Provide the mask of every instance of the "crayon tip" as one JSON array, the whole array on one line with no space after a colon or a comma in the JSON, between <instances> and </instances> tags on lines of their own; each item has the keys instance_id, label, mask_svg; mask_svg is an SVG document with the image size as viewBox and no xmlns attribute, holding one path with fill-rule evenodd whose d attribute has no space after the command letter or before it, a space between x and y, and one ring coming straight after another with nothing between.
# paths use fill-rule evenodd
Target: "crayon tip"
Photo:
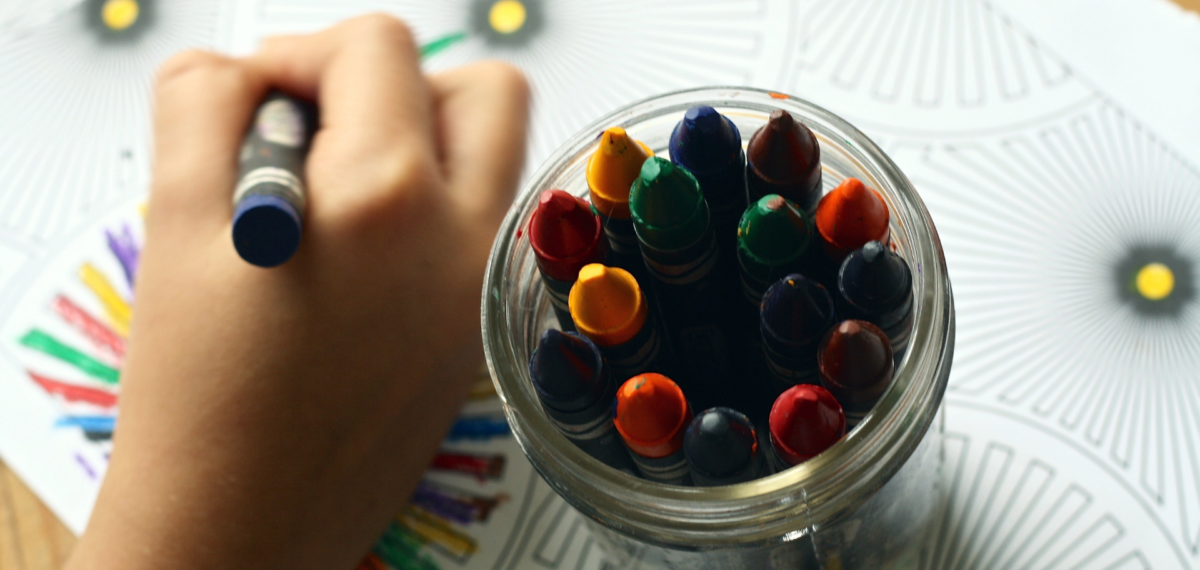
<instances>
[{"instance_id":1,"label":"crayon tip","mask_svg":"<svg viewBox=\"0 0 1200 570\"><path fill-rule=\"evenodd\" d=\"M669 149L671 161L693 172L705 173L721 169L740 156L741 150L741 136L735 124L710 106L698 106L688 109L683 118L676 126L670 140Z\"/></svg>"},{"instance_id":2,"label":"crayon tip","mask_svg":"<svg viewBox=\"0 0 1200 570\"><path fill-rule=\"evenodd\" d=\"M848 178L819 201L815 216L815 223L830 258L840 263L849 252L873 240L887 244L889 239L889 211L886 204L876 191L868 188L857 178Z\"/></svg>"},{"instance_id":3,"label":"crayon tip","mask_svg":"<svg viewBox=\"0 0 1200 570\"><path fill-rule=\"evenodd\" d=\"M232 235L236 251L246 261L257 266L267 268L278 266L289 260L299 247L302 233L302 223L300 212L288 201L273 195L265 194L255 194L242 199L236 206L233 217Z\"/></svg>"},{"instance_id":4,"label":"crayon tip","mask_svg":"<svg viewBox=\"0 0 1200 570\"><path fill-rule=\"evenodd\" d=\"M653 157L644 162L630 192L629 204L638 238L656 249L673 250L687 246L699 239L708 227L709 213L700 186L692 174L661 157Z\"/></svg>"},{"instance_id":5,"label":"crayon tip","mask_svg":"<svg viewBox=\"0 0 1200 570\"><path fill-rule=\"evenodd\" d=\"M737 236L739 250L756 262L766 265L775 266L795 260L807 252L812 233L806 218L798 206L775 194L770 194L756 201L743 215L739 224Z\"/></svg>"},{"instance_id":6,"label":"crayon tip","mask_svg":"<svg viewBox=\"0 0 1200 570\"><path fill-rule=\"evenodd\" d=\"M611 127L602 133L598 148L589 159L586 170L586 177L592 202L596 207L598 212L608 217L629 219L629 197L631 185L638 175L643 162L655 154L649 147L629 136L623 128Z\"/></svg>"},{"instance_id":7,"label":"crayon tip","mask_svg":"<svg viewBox=\"0 0 1200 570\"><path fill-rule=\"evenodd\" d=\"M631 450L645 457L655 458L667 456L679 450L682 445L685 429L692 418L686 399L677 384L661 374L647 373L630 378L617 390L617 407L614 422L618 431Z\"/></svg>"},{"instance_id":8,"label":"crayon tip","mask_svg":"<svg viewBox=\"0 0 1200 570\"><path fill-rule=\"evenodd\" d=\"M754 173L768 182L776 184L794 184L810 179L820 167L818 143L811 131L785 111L776 109L770 115L767 123L752 136L747 149L748 162Z\"/></svg>"},{"instance_id":9,"label":"crayon tip","mask_svg":"<svg viewBox=\"0 0 1200 570\"><path fill-rule=\"evenodd\" d=\"M594 263L585 266L578 272L578 278L569 295L568 302L571 315L579 331L597 344L603 346L617 346L633 338L642 328L646 321L648 313L647 303L635 278L625 270Z\"/></svg>"},{"instance_id":10,"label":"crayon tip","mask_svg":"<svg viewBox=\"0 0 1200 570\"><path fill-rule=\"evenodd\" d=\"M757 434L751 421L744 415L729 408L717 407L706 410L694 418L687 430L684 441L684 449L692 469L697 472L711 478L729 477L742 470L752 459L757 450Z\"/></svg>"},{"instance_id":11,"label":"crayon tip","mask_svg":"<svg viewBox=\"0 0 1200 570\"><path fill-rule=\"evenodd\" d=\"M767 333L782 341L795 344L805 344L817 342L833 324L834 310L832 300L828 293L822 285L799 274L790 274L771 286L764 295L760 310L762 325Z\"/></svg>"},{"instance_id":12,"label":"crayon tip","mask_svg":"<svg viewBox=\"0 0 1200 570\"><path fill-rule=\"evenodd\" d=\"M891 382L894 370L893 353L889 339L883 331L869 322L856 320L846 320L834 327L823 339L817 354L817 360L823 384L832 393L848 403L872 402L879 397Z\"/></svg>"},{"instance_id":13,"label":"crayon tip","mask_svg":"<svg viewBox=\"0 0 1200 570\"><path fill-rule=\"evenodd\" d=\"M603 391L603 360L598 348L586 339L570 333L565 333L555 329L549 329L542 336L530 362L530 372L533 383L543 401L562 411L574 411L588 407L600 395L597 390ZM577 406L570 405L578 402Z\"/></svg>"},{"instance_id":14,"label":"crayon tip","mask_svg":"<svg viewBox=\"0 0 1200 570\"><path fill-rule=\"evenodd\" d=\"M537 207L530 222L529 239L543 271L556 280L573 282L580 267L589 262L602 261L606 253L602 224L586 202L562 190L547 190L540 195Z\"/></svg>"},{"instance_id":15,"label":"crayon tip","mask_svg":"<svg viewBox=\"0 0 1200 570\"><path fill-rule=\"evenodd\" d=\"M874 240L848 255L839 271L838 286L842 295L853 304L868 311L877 312L887 310L900 304L904 298L911 294L911 273L906 262L902 258L880 242Z\"/></svg>"},{"instance_id":16,"label":"crayon tip","mask_svg":"<svg viewBox=\"0 0 1200 570\"><path fill-rule=\"evenodd\" d=\"M779 396L772 407L768 421L771 440L777 454L790 465L796 465L819 454L839 440L845 433L845 417L842 407L830 392L820 386L801 384L792 387Z\"/></svg>"}]
</instances>

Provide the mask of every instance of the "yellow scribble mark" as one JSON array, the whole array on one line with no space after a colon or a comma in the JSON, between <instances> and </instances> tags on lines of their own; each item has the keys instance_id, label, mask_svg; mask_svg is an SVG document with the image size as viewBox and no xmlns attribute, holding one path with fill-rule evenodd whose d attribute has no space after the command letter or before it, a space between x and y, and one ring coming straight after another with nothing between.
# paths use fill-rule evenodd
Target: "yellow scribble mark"
<instances>
[{"instance_id":1,"label":"yellow scribble mark","mask_svg":"<svg viewBox=\"0 0 1200 570\"><path fill-rule=\"evenodd\" d=\"M1151 263L1141 268L1136 277L1136 287L1138 292L1147 299L1155 301L1161 300L1169 296L1172 292L1175 284L1174 275L1170 268L1160 263Z\"/></svg>"},{"instance_id":2,"label":"yellow scribble mark","mask_svg":"<svg viewBox=\"0 0 1200 570\"><path fill-rule=\"evenodd\" d=\"M527 15L525 6L519 0L500 0L493 4L489 13L489 23L494 30L501 34L511 34L521 29L526 21Z\"/></svg>"},{"instance_id":3,"label":"yellow scribble mark","mask_svg":"<svg viewBox=\"0 0 1200 570\"><path fill-rule=\"evenodd\" d=\"M114 330L123 337L128 336L132 310L129 304L124 300L104 274L95 267L89 263L84 263L79 269L79 277L83 282L101 302Z\"/></svg>"},{"instance_id":4,"label":"yellow scribble mark","mask_svg":"<svg viewBox=\"0 0 1200 570\"><path fill-rule=\"evenodd\" d=\"M102 20L107 27L114 31L122 31L133 25L138 20L140 8L137 0L107 0L102 7Z\"/></svg>"}]
</instances>

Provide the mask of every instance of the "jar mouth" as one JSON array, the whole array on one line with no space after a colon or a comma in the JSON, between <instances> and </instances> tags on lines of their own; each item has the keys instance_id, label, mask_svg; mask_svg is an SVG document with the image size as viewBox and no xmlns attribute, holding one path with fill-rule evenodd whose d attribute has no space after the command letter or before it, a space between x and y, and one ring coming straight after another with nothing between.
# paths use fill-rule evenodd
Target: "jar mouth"
<instances>
[{"instance_id":1,"label":"jar mouth","mask_svg":"<svg viewBox=\"0 0 1200 570\"><path fill-rule=\"evenodd\" d=\"M707 548L741 547L795 539L859 506L898 471L927 431L941 402L951 366L954 338L953 299L940 240L928 212L912 184L876 144L844 120L804 100L760 89L731 86L674 91L627 105L595 121L564 144L525 185L509 211L494 244L488 264L483 293L482 328L487 363L516 439L535 468L558 493L586 516L644 542L686 549L699 542ZM661 155L674 126L690 106L710 105L738 122L763 124L771 110L784 109L807 126L819 140L826 187L848 176L857 177L883 197L891 213L890 235L913 272L913 323L908 348L893 381L869 415L853 431L823 453L795 467L758 480L722 487L678 487L639 479L602 465L559 434L542 410L528 372L528 359L545 323L548 304L527 238L523 233L542 190L559 187L576 195L587 195L585 175L588 158L604 128L620 126L636 137L640 132L665 131L665 136L646 142Z\"/></svg>"}]
</instances>

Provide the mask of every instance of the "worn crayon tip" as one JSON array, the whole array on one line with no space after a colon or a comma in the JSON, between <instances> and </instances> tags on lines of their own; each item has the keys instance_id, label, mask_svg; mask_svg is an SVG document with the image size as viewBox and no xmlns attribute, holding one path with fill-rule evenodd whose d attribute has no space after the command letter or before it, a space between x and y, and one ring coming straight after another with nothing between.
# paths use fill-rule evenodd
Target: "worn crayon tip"
<instances>
[{"instance_id":1,"label":"worn crayon tip","mask_svg":"<svg viewBox=\"0 0 1200 570\"><path fill-rule=\"evenodd\" d=\"M760 309L761 322L766 333L781 341L796 344L816 343L833 324L834 308L831 297L822 285L799 274L791 274L772 285L764 294Z\"/></svg>"},{"instance_id":2,"label":"worn crayon tip","mask_svg":"<svg viewBox=\"0 0 1200 570\"><path fill-rule=\"evenodd\" d=\"M889 211L887 205L875 190L868 188L857 178L848 178L819 201L815 216L815 224L824 245L826 253L833 261L840 263L849 252L859 248L873 240L886 245L889 239Z\"/></svg>"},{"instance_id":3,"label":"worn crayon tip","mask_svg":"<svg viewBox=\"0 0 1200 570\"><path fill-rule=\"evenodd\" d=\"M644 163L630 193L630 208L636 232L642 241L655 248L669 250L681 248L695 242L707 229L709 221L709 212L699 185L692 174L661 157L653 157Z\"/></svg>"},{"instance_id":4,"label":"worn crayon tip","mask_svg":"<svg viewBox=\"0 0 1200 570\"><path fill-rule=\"evenodd\" d=\"M598 148L589 159L586 170L586 177L592 201L598 212L606 216L624 219L629 219L629 197L631 185L638 175L643 162L654 154L649 147L629 136L623 128L613 126L602 133Z\"/></svg>"},{"instance_id":5,"label":"worn crayon tip","mask_svg":"<svg viewBox=\"0 0 1200 570\"><path fill-rule=\"evenodd\" d=\"M800 384L790 388L778 397L771 410L768 423L772 444L777 454L790 465L796 465L819 454L839 440L845 433L845 417L843 408L829 391L819 386Z\"/></svg>"},{"instance_id":6,"label":"worn crayon tip","mask_svg":"<svg viewBox=\"0 0 1200 570\"><path fill-rule=\"evenodd\" d=\"M748 160L755 174L769 182L779 184L788 184L795 183L811 178L814 169L819 169L819 146L811 131L785 111L776 109L770 115L767 124L754 134L749 142L747 152Z\"/></svg>"},{"instance_id":7,"label":"worn crayon tip","mask_svg":"<svg viewBox=\"0 0 1200 570\"><path fill-rule=\"evenodd\" d=\"M542 270L553 278L569 282L574 281L579 268L586 263L603 260L607 250L600 220L583 200L562 190L547 190L540 195L537 207L530 222L529 240Z\"/></svg>"},{"instance_id":8,"label":"worn crayon tip","mask_svg":"<svg viewBox=\"0 0 1200 570\"><path fill-rule=\"evenodd\" d=\"M874 401L879 397L891 382L894 370L893 353L889 339L883 331L869 322L856 320L847 320L840 323L826 334L818 350L817 359L822 384L841 401L847 404Z\"/></svg>"},{"instance_id":9,"label":"worn crayon tip","mask_svg":"<svg viewBox=\"0 0 1200 570\"><path fill-rule=\"evenodd\" d=\"M902 258L880 242L872 240L846 257L839 271L838 286L842 295L853 304L866 310L874 312L887 310L900 305L911 293L911 273L906 262Z\"/></svg>"},{"instance_id":10,"label":"worn crayon tip","mask_svg":"<svg viewBox=\"0 0 1200 570\"><path fill-rule=\"evenodd\" d=\"M770 194L758 200L743 214L738 229L738 246L742 253L758 263L774 266L796 260L807 251L812 232L806 216L798 206L775 194Z\"/></svg>"},{"instance_id":11,"label":"worn crayon tip","mask_svg":"<svg viewBox=\"0 0 1200 570\"><path fill-rule=\"evenodd\" d=\"M679 386L665 376L655 373L647 373L630 378L617 390L617 403L614 424L630 449L645 457L664 457L679 450L682 445L685 430L692 417L685 397Z\"/></svg>"},{"instance_id":12,"label":"worn crayon tip","mask_svg":"<svg viewBox=\"0 0 1200 570\"><path fill-rule=\"evenodd\" d=\"M596 263L584 266L578 273L578 278L569 295L568 302L571 315L579 331L601 346L617 346L633 338L642 328L646 321L648 313L647 303L635 278L625 270Z\"/></svg>"},{"instance_id":13,"label":"worn crayon tip","mask_svg":"<svg viewBox=\"0 0 1200 570\"><path fill-rule=\"evenodd\" d=\"M731 161L739 159L741 152L741 136L735 124L710 106L698 106L688 109L683 118L675 127L670 140L669 149L671 160L695 173L706 173L716 171L726 167Z\"/></svg>"},{"instance_id":14,"label":"worn crayon tip","mask_svg":"<svg viewBox=\"0 0 1200 570\"><path fill-rule=\"evenodd\" d=\"M687 430L684 442L684 449L690 464L694 470L708 477L716 478L732 476L746 467L757 451L758 444L756 432L752 423L746 416L729 408L717 407L706 410L694 418Z\"/></svg>"},{"instance_id":15,"label":"worn crayon tip","mask_svg":"<svg viewBox=\"0 0 1200 570\"><path fill-rule=\"evenodd\" d=\"M597 385L602 382L603 360L598 348L585 338L550 328L542 336L530 362L530 372L533 383L543 400L552 403L566 403L586 398L595 392ZM586 407L591 401L577 407Z\"/></svg>"}]
</instances>

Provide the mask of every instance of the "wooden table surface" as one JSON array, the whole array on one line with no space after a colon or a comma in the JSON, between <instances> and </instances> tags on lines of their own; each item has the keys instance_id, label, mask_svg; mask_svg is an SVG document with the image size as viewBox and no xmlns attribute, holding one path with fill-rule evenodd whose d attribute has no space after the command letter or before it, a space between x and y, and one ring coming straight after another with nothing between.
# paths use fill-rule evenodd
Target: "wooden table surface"
<instances>
[{"instance_id":1,"label":"wooden table surface","mask_svg":"<svg viewBox=\"0 0 1200 570\"><path fill-rule=\"evenodd\" d=\"M62 567L77 539L6 465L0 460L0 570L48 570ZM1200 13L1200 0L1171 0L1184 8Z\"/></svg>"}]
</instances>

